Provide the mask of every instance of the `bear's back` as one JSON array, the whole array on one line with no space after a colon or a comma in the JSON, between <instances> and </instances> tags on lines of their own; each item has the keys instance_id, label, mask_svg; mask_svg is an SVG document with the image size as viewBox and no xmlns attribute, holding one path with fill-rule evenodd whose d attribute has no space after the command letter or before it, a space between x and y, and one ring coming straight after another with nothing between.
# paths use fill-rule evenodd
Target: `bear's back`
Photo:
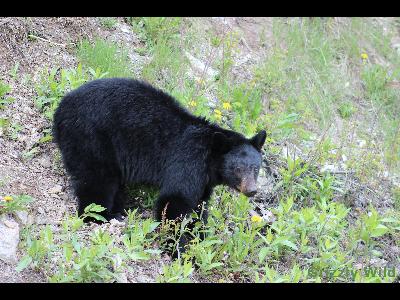
<instances>
[{"instance_id":1,"label":"bear's back","mask_svg":"<svg viewBox=\"0 0 400 300\"><path fill-rule=\"evenodd\" d=\"M168 126L169 129L179 131L188 124L207 123L204 119L193 116L184 108L171 96L145 82L137 80L124 78L109 78L95 80L87 83L67 94L62 100L55 114L54 120L56 133L60 123L76 127L88 128L95 127L100 130L129 128L131 129L138 128L142 129L145 127L150 130L149 126L156 128Z\"/></svg>"}]
</instances>

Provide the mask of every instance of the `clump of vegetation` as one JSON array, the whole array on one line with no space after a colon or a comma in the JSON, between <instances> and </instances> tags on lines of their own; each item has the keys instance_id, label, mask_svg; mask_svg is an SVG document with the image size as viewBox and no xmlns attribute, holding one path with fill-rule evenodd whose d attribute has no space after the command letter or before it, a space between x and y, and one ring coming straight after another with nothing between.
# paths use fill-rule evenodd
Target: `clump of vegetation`
<instances>
[{"instance_id":1,"label":"clump of vegetation","mask_svg":"<svg viewBox=\"0 0 400 300\"><path fill-rule=\"evenodd\" d=\"M179 33L180 28L183 21L181 17L135 17L130 19L132 25L134 29L138 33L140 37L149 47L153 47L157 44L161 42L163 43L172 41L171 40L180 38Z\"/></svg>"},{"instance_id":2,"label":"clump of vegetation","mask_svg":"<svg viewBox=\"0 0 400 300\"><path fill-rule=\"evenodd\" d=\"M111 17L100 17L99 20L100 24L106 28L109 29L111 29L115 27L117 23L117 20L115 18Z\"/></svg>"},{"instance_id":3,"label":"clump of vegetation","mask_svg":"<svg viewBox=\"0 0 400 300\"><path fill-rule=\"evenodd\" d=\"M114 43L97 38L92 44L87 40L83 40L80 45L77 52L78 58L82 64L94 70L99 69L106 73L106 77L132 77L131 64L127 50Z\"/></svg>"},{"instance_id":4,"label":"clump of vegetation","mask_svg":"<svg viewBox=\"0 0 400 300\"><path fill-rule=\"evenodd\" d=\"M159 224L150 220L140 221L135 211L129 212L127 225L121 239L122 243L117 242L115 237L108 232L101 228L91 232L87 238L79 234L84 226L84 219L89 217L102 220L102 216L98 214L106 209L93 204L88 206L82 216L69 216L62 223L60 233L55 235L49 225L41 230L37 238L33 238L28 233L25 241L27 253L20 261L17 268L19 272L28 267L46 270L46 275L50 282L113 282L120 281L129 261L148 260L161 252L150 248L154 237L154 231ZM51 268L55 264L57 268Z\"/></svg>"},{"instance_id":5,"label":"clump of vegetation","mask_svg":"<svg viewBox=\"0 0 400 300\"><path fill-rule=\"evenodd\" d=\"M28 204L33 201L32 197L28 195L20 194L22 195L8 195L3 197L0 201L0 215L3 214L11 214L17 211L22 211L27 209L27 204Z\"/></svg>"},{"instance_id":6,"label":"clump of vegetation","mask_svg":"<svg viewBox=\"0 0 400 300\"><path fill-rule=\"evenodd\" d=\"M158 86L165 88L167 91L172 92L178 87L182 87L186 77L187 66L187 61L184 55L182 47L185 43L179 33L183 18L147 17L142 18L132 18L132 24L135 31L138 32L140 38L144 41L148 51L151 56L151 60L143 68L141 74L144 79Z\"/></svg>"},{"instance_id":7,"label":"clump of vegetation","mask_svg":"<svg viewBox=\"0 0 400 300\"><path fill-rule=\"evenodd\" d=\"M35 106L50 120L52 120L55 111L64 95L69 91L78 87L89 80L101 78L105 77L108 74L99 68L94 69L92 68L84 68L79 63L76 69L62 69L60 70L56 68L51 69L50 71L46 70L42 72L41 79L36 86L37 97L35 100Z\"/></svg>"},{"instance_id":8,"label":"clump of vegetation","mask_svg":"<svg viewBox=\"0 0 400 300\"><path fill-rule=\"evenodd\" d=\"M343 119L347 119L351 117L355 111L355 109L352 104L348 102L344 102L338 107L338 111L340 115Z\"/></svg>"},{"instance_id":9,"label":"clump of vegetation","mask_svg":"<svg viewBox=\"0 0 400 300\"><path fill-rule=\"evenodd\" d=\"M15 99L11 97L7 97L7 94L11 92L11 86L5 83L0 80L0 110L2 110L6 107L5 106L13 102Z\"/></svg>"}]
</instances>

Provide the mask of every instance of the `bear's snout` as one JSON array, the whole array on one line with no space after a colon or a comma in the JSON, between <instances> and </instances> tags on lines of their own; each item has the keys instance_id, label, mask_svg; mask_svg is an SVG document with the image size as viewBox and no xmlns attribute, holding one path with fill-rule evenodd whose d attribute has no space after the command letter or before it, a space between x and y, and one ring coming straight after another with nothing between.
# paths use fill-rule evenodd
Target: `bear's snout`
<instances>
[{"instance_id":1,"label":"bear's snout","mask_svg":"<svg viewBox=\"0 0 400 300\"><path fill-rule=\"evenodd\" d=\"M255 195L257 193L257 189L256 182L251 178L244 178L241 183L240 186L240 192L247 196L247 197L251 197Z\"/></svg>"}]
</instances>

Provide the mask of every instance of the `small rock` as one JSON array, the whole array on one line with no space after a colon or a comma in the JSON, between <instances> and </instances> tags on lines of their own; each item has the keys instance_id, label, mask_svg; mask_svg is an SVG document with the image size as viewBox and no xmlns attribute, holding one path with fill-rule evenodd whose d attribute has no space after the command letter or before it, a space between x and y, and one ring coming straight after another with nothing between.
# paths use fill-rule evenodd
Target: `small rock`
<instances>
[{"instance_id":1,"label":"small rock","mask_svg":"<svg viewBox=\"0 0 400 300\"><path fill-rule=\"evenodd\" d=\"M387 263L388 262L384 259L378 258L372 258L370 261L371 265L378 267L384 267Z\"/></svg>"},{"instance_id":2,"label":"small rock","mask_svg":"<svg viewBox=\"0 0 400 300\"><path fill-rule=\"evenodd\" d=\"M28 212L26 211L16 211L14 214L15 217L17 222L21 224L22 225L26 225L28 222Z\"/></svg>"},{"instance_id":3,"label":"small rock","mask_svg":"<svg viewBox=\"0 0 400 300\"><path fill-rule=\"evenodd\" d=\"M207 77L212 80L218 73L217 71L213 69L209 66L208 67L200 60L192 55L188 52L185 52L185 54L188 59L189 60L193 70L201 74L204 72L206 72Z\"/></svg>"},{"instance_id":4,"label":"small rock","mask_svg":"<svg viewBox=\"0 0 400 300\"><path fill-rule=\"evenodd\" d=\"M361 270L363 268L363 264L359 263L358 263L354 265L354 268L358 270Z\"/></svg>"},{"instance_id":5,"label":"small rock","mask_svg":"<svg viewBox=\"0 0 400 300\"><path fill-rule=\"evenodd\" d=\"M321 172L329 171L332 172L337 171L336 167L335 166L330 164L328 164L324 165L321 169Z\"/></svg>"},{"instance_id":6,"label":"small rock","mask_svg":"<svg viewBox=\"0 0 400 300\"><path fill-rule=\"evenodd\" d=\"M391 249L391 251L395 254L399 255L400 253L400 247L396 246L392 246Z\"/></svg>"},{"instance_id":7,"label":"small rock","mask_svg":"<svg viewBox=\"0 0 400 300\"><path fill-rule=\"evenodd\" d=\"M60 193L59 195L59 199L60 198L64 201L68 201L68 199L69 199L67 194L65 193Z\"/></svg>"},{"instance_id":8,"label":"small rock","mask_svg":"<svg viewBox=\"0 0 400 300\"><path fill-rule=\"evenodd\" d=\"M124 273L117 273L115 274L117 283L128 283L127 275L123 272Z\"/></svg>"},{"instance_id":9,"label":"small rock","mask_svg":"<svg viewBox=\"0 0 400 300\"><path fill-rule=\"evenodd\" d=\"M62 186L60 185L56 185L48 191L51 194L57 194L62 192Z\"/></svg>"},{"instance_id":10,"label":"small rock","mask_svg":"<svg viewBox=\"0 0 400 300\"><path fill-rule=\"evenodd\" d=\"M51 166L51 161L46 157L41 159L40 158L39 163L40 165L45 168L50 168Z\"/></svg>"},{"instance_id":11,"label":"small rock","mask_svg":"<svg viewBox=\"0 0 400 300\"><path fill-rule=\"evenodd\" d=\"M125 26L121 24L120 26L120 30L125 33L129 33L127 34L131 33L131 30L129 26Z\"/></svg>"},{"instance_id":12,"label":"small rock","mask_svg":"<svg viewBox=\"0 0 400 300\"><path fill-rule=\"evenodd\" d=\"M114 218L115 219L112 219L109 221L112 227L113 226L125 226L125 222L121 221L118 220Z\"/></svg>"},{"instance_id":13,"label":"small rock","mask_svg":"<svg viewBox=\"0 0 400 300\"><path fill-rule=\"evenodd\" d=\"M275 216L271 211L267 210L268 211L263 211L263 216L262 216L263 218L266 222L271 224L275 222L276 221L276 217Z\"/></svg>"},{"instance_id":14,"label":"small rock","mask_svg":"<svg viewBox=\"0 0 400 300\"><path fill-rule=\"evenodd\" d=\"M359 140L358 145L360 148L364 147L366 145L366 141L364 140Z\"/></svg>"},{"instance_id":15,"label":"small rock","mask_svg":"<svg viewBox=\"0 0 400 300\"><path fill-rule=\"evenodd\" d=\"M0 217L0 259L7 263L17 263L17 249L19 241L19 225L16 221L9 217L5 215Z\"/></svg>"}]
</instances>

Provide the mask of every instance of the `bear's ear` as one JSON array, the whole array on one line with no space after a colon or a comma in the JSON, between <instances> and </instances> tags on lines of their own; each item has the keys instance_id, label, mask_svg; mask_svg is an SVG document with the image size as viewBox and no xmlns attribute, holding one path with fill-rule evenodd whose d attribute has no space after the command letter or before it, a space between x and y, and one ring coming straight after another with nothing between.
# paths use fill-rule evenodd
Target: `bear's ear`
<instances>
[{"instance_id":1,"label":"bear's ear","mask_svg":"<svg viewBox=\"0 0 400 300\"><path fill-rule=\"evenodd\" d=\"M265 142L266 138L266 131L264 130L262 130L253 137L250 140L251 144L259 151L261 151L262 147Z\"/></svg>"},{"instance_id":2,"label":"bear's ear","mask_svg":"<svg viewBox=\"0 0 400 300\"><path fill-rule=\"evenodd\" d=\"M230 149L230 142L228 138L224 133L220 132L215 132L212 137L212 152L214 153L223 154L227 153Z\"/></svg>"}]
</instances>

